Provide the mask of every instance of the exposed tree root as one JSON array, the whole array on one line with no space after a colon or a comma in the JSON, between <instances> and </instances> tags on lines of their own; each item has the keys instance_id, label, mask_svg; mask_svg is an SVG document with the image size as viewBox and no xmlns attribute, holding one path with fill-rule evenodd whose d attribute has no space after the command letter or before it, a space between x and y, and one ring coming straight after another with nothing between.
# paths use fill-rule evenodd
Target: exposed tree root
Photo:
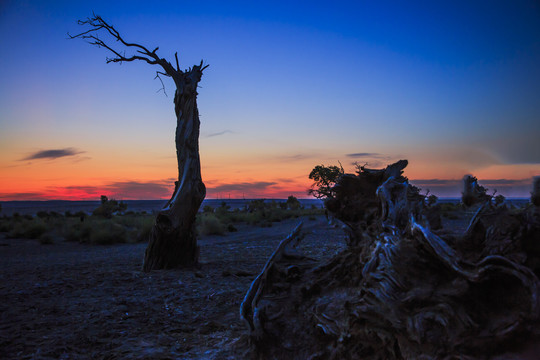
<instances>
[{"instance_id":1,"label":"exposed tree root","mask_svg":"<svg viewBox=\"0 0 540 360\"><path fill-rule=\"evenodd\" d=\"M424 213L424 199L402 174L407 162L401 161L381 170L361 169L357 175L344 174L332 190L334 195L326 201L328 210L348 226L350 237L349 248L319 267L311 261L281 257L287 239L282 242L250 289L242 305L242 314L249 328L249 340L243 345L255 359L486 359L513 353L523 354L522 349L539 339L540 288L540 211L538 207L516 210L485 204L474 217L466 233L459 237L445 237L432 231Z\"/></svg>"}]
</instances>

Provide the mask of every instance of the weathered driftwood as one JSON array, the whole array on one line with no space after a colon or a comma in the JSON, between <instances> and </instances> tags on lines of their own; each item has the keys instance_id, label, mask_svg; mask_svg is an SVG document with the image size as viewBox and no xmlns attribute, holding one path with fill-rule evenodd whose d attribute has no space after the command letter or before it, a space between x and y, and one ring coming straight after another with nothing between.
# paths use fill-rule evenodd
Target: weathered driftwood
<instances>
[{"instance_id":1,"label":"weathered driftwood","mask_svg":"<svg viewBox=\"0 0 540 360\"><path fill-rule=\"evenodd\" d=\"M263 268L261 272L252 283L240 307L240 315L247 325L251 336L260 339L263 335L263 330L261 326L261 317L264 310L259 304L259 300L266 287L268 279L269 273L283 257L286 253L287 248L292 245L297 246L302 237L301 231L303 223L301 221L284 240L282 240L276 249L272 254Z\"/></svg>"},{"instance_id":2,"label":"weathered driftwood","mask_svg":"<svg viewBox=\"0 0 540 360\"><path fill-rule=\"evenodd\" d=\"M443 236L432 231L424 215L423 198L401 173L407 162L401 162L380 170L362 170L356 175L343 175L334 188L334 196L326 200L327 208L349 226L351 239L349 248L322 266L301 263L296 267L294 280L288 280L286 272L276 272L266 278L264 291L257 294L258 307L267 306L257 325L256 336L251 337L251 354L256 358L309 359L482 359L518 353L529 344L539 339L540 287L540 210L537 206L514 211L503 206L495 207L488 203L481 207L463 236ZM280 267L292 266L290 262Z\"/></svg>"},{"instance_id":3,"label":"weathered driftwood","mask_svg":"<svg viewBox=\"0 0 540 360\"><path fill-rule=\"evenodd\" d=\"M206 189L201 177L198 139L200 124L196 98L198 84L207 65L203 67L203 62L184 71L180 70L177 53L175 54L176 68L167 60L157 56L158 47L151 51L142 45L125 41L118 31L97 14L90 18L78 21L79 25L87 26L88 30L69 38L82 38L95 46L104 48L113 54L113 58L107 58L107 63L139 61L143 61L151 65L157 65L164 71L156 71L156 77L161 80L160 75L172 78L176 87L174 100L177 123L175 137L178 171L178 177L172 197L161 211L157 215L145 254L143 267L144 271L195 265L198 260L198 249L195 230L195 218L206 193ZM133 51L132 55L126 55L126 51ZM111 42L104 41L108 36ZM117 49L117 45L125 50ZM98 37L99 33L105 37Z\"/></svg>"}]
</instances>

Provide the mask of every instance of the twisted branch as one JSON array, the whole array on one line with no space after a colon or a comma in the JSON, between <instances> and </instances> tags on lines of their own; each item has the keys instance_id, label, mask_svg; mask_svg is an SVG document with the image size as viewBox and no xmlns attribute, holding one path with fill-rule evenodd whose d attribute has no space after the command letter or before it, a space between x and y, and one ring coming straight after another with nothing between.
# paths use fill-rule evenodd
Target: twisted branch
<instances>
[{"instance_id":1,"label":"twisted branch","mask_svg":"<svg viewBox=\"0 0 540 360\"><path fill-rule=\"evenodd\" d=\"M163 75L168 77L172 77L178 87L185 73L189 73L191 69L184 71L180 70L177 52L175 54L176 70L170 62L163 58L160 58L157 54L158 47L151 51L146 47L139 44L126 41L114 27L108 23L100 16L93 13L92 16L84 20L78 20L78 25L91 27L90 29L75 35L67 34L70 39L80 38L95 46L104 48L110 51L115 56L106 58L107 63L116 63L129 62L137 60L143 61L151 65L158 65L162 68L164 72L156 71L156 77L163 83L159 75ZM104 32L111 37L115 42L119 42L128 49L134 50L136 52L127 56L125 50L122 52L100 38L98 34ZM209 66L207 65L203 67L202 59L199 67L201 72Z\"/></svg>"}]
</instances>

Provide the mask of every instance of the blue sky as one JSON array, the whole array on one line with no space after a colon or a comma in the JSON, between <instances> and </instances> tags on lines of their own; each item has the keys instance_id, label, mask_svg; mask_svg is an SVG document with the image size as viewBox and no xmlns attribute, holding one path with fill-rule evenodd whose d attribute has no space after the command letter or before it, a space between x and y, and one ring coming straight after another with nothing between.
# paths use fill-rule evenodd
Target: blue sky
<instances>
[{"instance_id":1,"label":"blue sky","mask_svg":"<svg viewBox=\"0 0 540 360\"><path fill-rule=\"evenodd\" d=\"M203 175L211 197L220 195L223 189L233 189L233 196L240 196L239 187L244 186L252 196L304 196L309 172L317 163L335 164L340 160L349 171L354 160L377 168L400 158L410 159L407 173L411 179L455 181L468 172L509 190L502 180L521 184L507 194L526 196L531 176L540 175L540 65L540 4L535 1L432 2L422 1L341 2L333 5L327 2L189 2L177 1L131 2L4 1L0 7L0 39L3 50L0 59L0 149L1 185L4 198L31 193L38 198L66 194L62 189L89 186L97 190L119 183L147 184L149 190L175 177L173 85L166 82L167 97L159 91L161 84L153 78L157 69L143 63L105 64L106 52L77 40L67 40L66 34L83 30L75 22L96 12L116 27L126 39L151 47L160 46L159 54L171 61L178 50L181 66L186 68L203 60L210 64L203 77L198 99L201 116L201 152ZM75 155L21 162L39 151L72 149ZM136 199L136 192L127 187L115 195ZM168 189L154 196L164 197Z\"/></svg>"}]
</instances>

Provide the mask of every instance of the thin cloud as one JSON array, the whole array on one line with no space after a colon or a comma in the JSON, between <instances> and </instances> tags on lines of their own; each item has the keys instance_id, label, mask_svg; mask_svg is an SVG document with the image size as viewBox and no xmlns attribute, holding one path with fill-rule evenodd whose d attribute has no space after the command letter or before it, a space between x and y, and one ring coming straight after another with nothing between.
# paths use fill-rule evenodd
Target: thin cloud
<instances>
[{"instance_id":1,"label":"thin cloud","mask_svg":"<svg viewBox=\"0 0 540 360\"><path fill-rule=\"evenodd\" d=\"M214 133L213 133L206 135L206 138L214 137L223 135L229 133L234 133L233 131L229 130L225 130L220 132Z\"/></svg>"},{"instance_id":2,"label":"thin cloud","mask_svg":"<svg viewBox=\"0 0 540 360\"><path fill-rule=\"evenodd\" d=\"M124 181L126 182L115 182L108 185L105 188L109 191L117 196L124 198L151 199L164 198L172 196L172 183L164 181L152 182Z\"/></svg>"},{"instance_id":3,"label":"thin cloud","mask_svg":"<svg viewBox=\"0 0 540 360\"><path fill-rule=\"evenodd\" d=\"M0 193L0 200L6 201L33 200L44 200L44 194L39 192L22 192L18 193Z\"/></svg>"},{"instance_id":4,"label":"thin cloud","mask_svg":"<svg viewBox=\"0 0 540 360\"><path fill-rule=\"evenodd\" d=\"M283 162L297 161L314 158L315 157L314 155L300 154L297 154L293 155L278 156L274 159L276 159Z\"/></svg>"},{"instance_id":5,"label":"thin cloud","mask_svg":"<svg viewBox=\"0 0 540 360\"><path fill-rule=\"evenodd\" d=\"M0 200L97 200L102 195L121 200L147 200L166 199L171 196L174 188L174 182L165 180L143 182L137 181L112 182L101 185L79 185L60 187L50 187L44 188L42 192L14 193L0 193Z\"/></svg>"},{"instance_id":6,"label":"thin cloud","mask_svg":"<svg viewBox=\"0 0 540 360\"><path fill-rule=\"evenodd\" d=\"M22 159L24 161L30 160L47 159L58 159L58 158L74 156L84 153L84 151L80 151L76 149L72 148L66 148L62 149L56 149L42 150L34 153Z\"/></svg>"},{"instance_id":7,"label":"thin cloud","mask_svg":"<svg viewBox=\"0 0 540 360\"><path fill-rule=\"evenodd\" d=\"M347 157L356 158L362 157L379 158L384 158L385 156L381 154L377 153L373 153L362 152L358 153L354 153L346 154Z\"/></svg>"},{"instance_id":8,"label":"thin cloud","mask_svg":"<svg viewBox=\"0 0 540 360\"><path fill-rule=\"evenodd\" d=\"M280 183L293 183L298 182L292 178L277 178L279 179L275 179ZM306 177L302 175L301 177L303 178Z\"/></svg>"}]
</instances>

